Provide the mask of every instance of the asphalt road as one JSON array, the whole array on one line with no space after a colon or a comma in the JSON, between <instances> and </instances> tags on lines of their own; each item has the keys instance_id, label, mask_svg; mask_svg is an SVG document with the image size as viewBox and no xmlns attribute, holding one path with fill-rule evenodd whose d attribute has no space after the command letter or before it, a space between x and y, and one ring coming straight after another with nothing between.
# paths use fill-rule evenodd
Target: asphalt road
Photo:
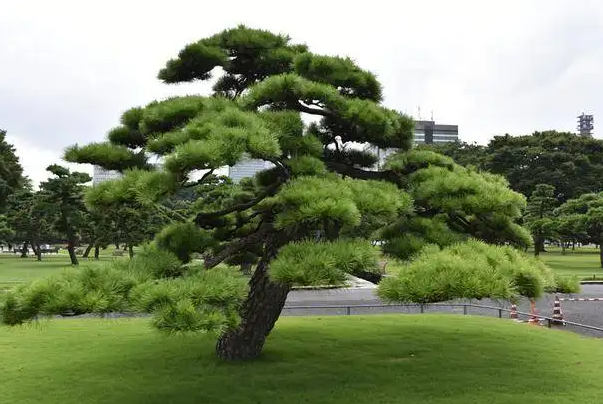
<instances>
[{"instance_id":1,"label":"asphalt road","mask_svg":"<svg viewBox=\"0 0 603 404\"><path fill-rule=\"evenodd\" d=\"M384 304L375 294L375 289L328 289L324 290L314 290L294 291L290 292L282 315L296 316L305 315L338 315L347 314L346 306ZM603 301L576 301L572 302L560 302L565 320L597 327L603 328ZM420 313L420 306L409 306L405 307L352 308L349 314L392 313ZM555 295L547 295L535 302L538 314L549 317L553 314ZM581 294L570 295L558 294L560 298L579 297L603 297L603 285L583 285ZM463 307L425 306L424 313L448 313L463 314ZM485 299L480 301L469 301L457 300L453 303L471 303L479 305L509 308L508 302L504 302ZM469 315L499 316L499 311L472 307L467 309ZM603 331L589 330L568 325L564 329L591 336L603 337ZM518 311L529 312L529 301L525 300L518 304ZM338 308L321 308L316 306L345 306ZM508 313L503 312L502 316L508 318ZM306 306L303 308L293 308L296 306ZM525 319L525 315L519 317Z\"/></svg>"}]
</instances>

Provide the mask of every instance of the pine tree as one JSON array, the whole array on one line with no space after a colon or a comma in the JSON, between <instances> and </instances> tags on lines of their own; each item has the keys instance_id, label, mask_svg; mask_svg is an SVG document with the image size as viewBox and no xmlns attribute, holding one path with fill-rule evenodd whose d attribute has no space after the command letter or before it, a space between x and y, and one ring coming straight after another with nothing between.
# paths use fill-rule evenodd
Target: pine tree
<instances>
[{"instance_id":1,"label":"pine tree","mask_svg":"<svg viewBox=\"0 0 603 404\"><path fill-rule=\"evenodd\" d=\"M537 257L539 253L544 251L544 242L546 238L554 236L554 211L557 200L555 197L555 187L547 184L538 184L528 199L524 220L527 226L532 232L534 243L534 252Z\"/></svg>"},{"instance_id":2,"label":"pine tree","mask_svg":"<svg viewBox=\"0 0 603 404\"><path fill-rule=\"evenodd\" d=\"M67 247L72 265L78 265L79 261L76 255L75 249L79 241L79 233L83 227L89 225L86 223L87 213L84 203L84 184L92 180L87 173L73 172L66 168L58 165L52 165L46 168L53 176L40 184L41 194L50 211L54 214L54 221L53 225L56 232L64 237L67 242Z\"/></svg>"},{"instance_id":3,"label":"pine tree","mask_svg":"<svg viewBox=\"0 0 603 404\"><path fill-rule=\"evenodd\" d=\"M198 198L188 206L192 216L178 218L157 235L155 242L118 270L104 269L111 282L80 280L88 289L80 300L71 299L70 312L103 312L119 310L153 312L155 326L166 331L216 331L219 336L215 352L226 360L257 358L283 307L291 284L311 285L342 282L346 275L378 271L379 254L371 242L377 237L384 242L384 253L416 262L398 275L382 279L379 292L385 300L428 302L460 297L513 297L520 293L537 296L539 288L528 291L514 287L517 278L528 274L544 283L541 266L511 249L487 244L510 244L524 247L530 243L530 234L516 223L525 207L525 197L510 190L506 179L460 166L447 157L411 148L414 124L410 117L382 105L382 88L375 75L361 68L348 58L317 55L284 36L240 26L188 45L158 73L164 83L192 82L217 76L212 95L173 97L123 112L120 125L110 131L107 142L70 147L64 156L72 162L96 164L125 173L122 179L99 184L86 195L87 204L94 207L135 203L154 209L181 188L194 189ZM28 296L40 294L36 308L25 307L19 291L8 296L3 310L5 323L21 323L34 313L56 312L56 295L42 290L27 290ZM270 162L273 167L237 184L214 175L214 170L249 157ZM352 146L363 143L400 150L388 160L383 171L373 171L376 156ZM224 264L255 265L248 282ZM429 269L448 268L447 276L420 276ZM183 266L195 252L204 255L202 268L194 262ZM161 171L147 161L151 155L164 159ZM191 182L190 177L198 171L206 172L199 181ZM478 264L467 265L462 254L468 254ZM317 118L307 125L301 116Z\"/></svg>"}]
</instances>

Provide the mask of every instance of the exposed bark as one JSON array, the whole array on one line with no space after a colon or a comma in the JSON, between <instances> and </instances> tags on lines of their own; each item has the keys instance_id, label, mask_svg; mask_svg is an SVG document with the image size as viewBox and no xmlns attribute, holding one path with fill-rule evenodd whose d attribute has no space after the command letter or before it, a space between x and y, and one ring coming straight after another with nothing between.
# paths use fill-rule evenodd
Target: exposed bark
<instances>
[{"instance_id":1,"label":"exposed bark","mask_svg":"<svg viewBox=\"0 0 603 404\"><path fill-rule=\"evenodd\" d=\"M600 263L601 268L603 268L603 243L600 243L599 246Z\"/></svg>"},{"instance_id":2,"label":"exposed bark","mask_svg":"<svg viewBox=\"0 0 603 404\"><path fill-rule=\"evenodd\" d=\"M94 244L92 243L90 243L86 248L82 256L82 258L88 258L91 250L92 250Z\"/></svg>"},{"instance_id":3,"label":"exposed bark","mask_svg":"<svg viewBox=\"0 0 603 404\"><path fill-rule=\"evenodd\" d=\"M327 168L343 175L357 179L370 180L385 180L393 183L399 186L403 184L403 177L392 171L373 171L363 170L344 163L330 161L326 161L325 164Z\"/></svg>"},{"instance_id":4,"label":"exposed bark","mask_svg":"<svg viewBox=\"0 0 603 404\"><path fill-rule=\"evenodd\" d=\"M204 266L207 268L212 268L219 264L228 258L236 254L241 250L248 249L257 244L265 239L269 232L273 231L274 228L272 224L268 223L261 225L258 231L228 245L221 251L217 254L213 256L207 256L204 260Z\"/></svg>"},{"instance_id":5,"label":"exposed bark","mask_svg":"<svg viewBox=\"0 0 603 404\"><path fill-rule=\"evenodd\" d=\"M274 237L270 237L266 244L265 253L255 270L250 280L250 292L240 311L242 321L239 327L228 331L219 338L216 347L216 353L219 358L229 361L255 359L260 355L267 337L273 328L284 306L289 289L288 285L273 282L269 279L268 270L269 263L276 254L278 246Z\"/></svg>"},{"instance_id":6,"label":"exposed bark","mask_svg":"<svg viewBox=\"0 0 603 404\"><path fill-rule=\"evenodd\" d=\"M72 265L79 265L79 263L75 250L75 242L71 241L69 241L67 248L71 262Z\"/></svg>"},{"instance_id":7,"label":"exposed bark","mask_svg":"<svg viewBox=\"0 0 603 404\"><path fill-rule=\"evenodd\" d=\"M41 249L39 243L35 242L37 243L32 243L32 248L36 256L37 260L38 261L42 261L42 254Z\"/></svg>"},{"instance_id":8,"label":"exposed bark","mask_svg":"<svg viewBox=\"0 0 603 404\"><path fill-rule=\"evenodd\" d=\"M25 241L22 246L21 253L21 258L26 258L27 256L27 252L29 243L26 241Z\"/></svg>"},{"instance_id":9,"label":"exposed bark","mask_svg":"<svg viewBox=\"0 0 603 404\"><path fill-rule=\"evenodd\" d=\"M100 248L99 244L98 246L97 244L94 248L94 258L95 260L99 260Z\"/></svg>"},{"instance_id":10,"label":"exposed bark","mask_svg":"<svg viewBox=\"0 0 603 404\"><path fill-rule=\"evenodd\" d=\"M567 243L563 242L561 244L562 251L562 255L566 255L566 244Z\"/></svg>"},{"instance_id":11,"label":"exposed bark","mask_svg":"<svg viewBox=\"0 0 603 404\"><path fill-rule=\"evenodd\" d=\"M131 259L134 255L133 245L131 244L128 245L129 256Z\"/></svg>"}]
</instances>

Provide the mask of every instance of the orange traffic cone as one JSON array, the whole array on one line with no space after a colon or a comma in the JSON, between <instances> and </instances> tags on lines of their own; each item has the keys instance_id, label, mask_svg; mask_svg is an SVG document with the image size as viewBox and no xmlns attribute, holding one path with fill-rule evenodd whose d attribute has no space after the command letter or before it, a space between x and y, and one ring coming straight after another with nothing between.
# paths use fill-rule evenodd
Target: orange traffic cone
<instances>
[{"instance_id":1,"label":"orange traffic cone","mask_svg":"<svg viewBox=\"0 0 603 404\"><path fill-rule=\"evenodd\" d=\"M530 302L530 311L531 315L529 320L528 321L529 324L536 325L540 325L539 320L536 314L535 302L536 301L532 300Z\"/></svg>"},{"instance_id":2,"label":"orange traffic cone","mask_svg":"<svg viewBox=\"0 0 603 404\"><path fill-rule=\"evenodd\" d=\"M510 319L516 320L517 322L518 316L517 311L517 307L515 303L512 303L510 309Z\"/></svg>"},{"instance_id":3,"label":"orange traffic cone","mask_svg":"<svg viewBox=\"0 0 603 404\"><path fill-rule=\"evenodd\" d=\"M563 320L563 315L558 296L556 296L555 299L552 318L556 321L552 321L552 324L557 325L565 325L565 323Z\"/></svg>"}]
</instances>

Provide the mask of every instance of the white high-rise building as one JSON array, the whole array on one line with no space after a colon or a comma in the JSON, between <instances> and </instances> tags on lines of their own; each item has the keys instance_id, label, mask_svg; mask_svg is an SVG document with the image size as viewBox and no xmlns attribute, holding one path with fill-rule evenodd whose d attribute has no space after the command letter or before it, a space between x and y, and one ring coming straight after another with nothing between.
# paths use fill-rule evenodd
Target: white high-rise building
<instances>
[{"instance_id":1,"label":"white high-rise building","mask_svg":"<svg viewBox=\"0 0 603 404\"><path fill-rule=\"evenodd\" d=\"M104 181L121 178L122 174L117 171L107 170L99 166L95 165L93 171L93 186L98 184Z\"/></svg>"},{"instance_id":2,"label":"white high-rise building","mask_svg":"<svg viewBox=\"0 0 603 404\"><path fill-rule=\"evenodd\" d=\"M245 159L233 166L228 167L228 176L234 181L232 182L238 183L241 179L253 176L260 171L268 169L274 166L272 163L263 160L255 159Z\"/></svg>"}]
</instances>

